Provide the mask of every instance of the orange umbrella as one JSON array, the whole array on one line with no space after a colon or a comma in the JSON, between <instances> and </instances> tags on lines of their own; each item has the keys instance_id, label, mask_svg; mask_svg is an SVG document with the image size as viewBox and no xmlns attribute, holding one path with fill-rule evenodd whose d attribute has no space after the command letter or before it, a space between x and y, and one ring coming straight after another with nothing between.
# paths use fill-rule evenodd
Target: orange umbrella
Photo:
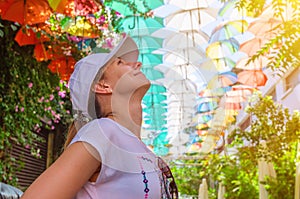
<instances>
[{"instance_id":1,"label":"orange umbrella","mask_svg":"<svg viewBox=\"0 0 300 199\"><path fill-rule=\"evenodd\" d=\"M276 36L276 32L278 32L278 24L279 26L281 22L278 20L271 18L267 19L263 19L254 21L253 22L249 24L248 29L247 31L251 32L257 37L259 37L265 39L270 39L275 36Z\"/></svg>"},{"instance_id":2,"label":"orange umbrella","mask_svg":"<svg viewBox=\"0 0 300 199\"><path fill-rule=\"evenodd\" d=\"M248 63L249 59L250 58L244 58L238 61L236 64L235 68L247 70L260 70L266 67L269 61L267 57L265 56L259 56L258 58L253 61L252 61Z\"/></svg>"},{"instance_id":3,"label":"orange umbrella","mask_svg":"<svg viewBox=\"0 0 300 199\"><path fill-rule=\"evenodd\" d=\"M68 81L72 72L73 72L74 68L74 66L76 62L74 58L70 56L66 56L58 59L52 60L48 66L48 67L51 71L52 72L58 74L62 80Z\"/></svg>"},{"instance_id":4,"label":"orange umbrella","mask_svg":"<svg viewBox=\"0 0 300 199\"><path fill-rule=\"evenodd\" d=\"M36 44L34 50L34 57L35 57L37 61L46 61L50 59L51 59L51 55L49 53L46 49L44 45L45 44L39 43L41 44Z\"/></svg>"},{"instance_id":5,"label":"orange umbrella","mask_svg":"<svg viewBox=\"0 0 300 199\"><path fill-rule=\"evenodd\" d=\"M94 13L99 11L102 5L101 4L99 0L99 2L94 0L75 0L77 1L71 0L48 0L49 3L53 10L59 13L66 14L64 15L71 16L86 16L90 14L94 14Z\"/></svg>"},{"instance_id":6,"label":"orange umbrella","mask_svg":"<svg viewBox=\"0 0 300 199\"><path fill-rule=\"evenodd\" d=\"M49 37L48 37L40 32L34 32L33 29L29 28L20 28L15 37L15 41L21 46L28 45L32 45L44 42L50 40Z\"/></svg>"},{"instance_id":7,"label":"orange umbrella","mask_svg":"<svg viewBox=\"0 0 300 199\"><path fill-rule=\"evenodd\" d=\"M48 0L7 0L6 3L2 3L0 4L1 16L2 19L11 21L16 22L23 25L27 24L31 25L33 24L42 23L46 21L52 13L51 9L47 1Z\"/></svg>"},{"instance_id":8,"label":"orange umbrella","mask_svg":"<svg viewBox=\"0 0 300 199\"><path fill-rule=\"evenodd\" d=\"M257 51L261 49L269 40L267 39L263 39L259 37L256 37L240 45L239 51L244 52L248 55L251 56L252 56L257 53Z\"/></svg>"},{"instance_id":9,"label":"orange umbrella","mask_svg":"<svg viewBox=\"0 0 300 199\"><path fill-rule=\"evenodd\" d=\"M238 74L238 82L239 82L246 85L255 86L253 87L263 86L265 85L268 79L267 77L262 70L244 70Z\"/></svg>"}]
</instances>

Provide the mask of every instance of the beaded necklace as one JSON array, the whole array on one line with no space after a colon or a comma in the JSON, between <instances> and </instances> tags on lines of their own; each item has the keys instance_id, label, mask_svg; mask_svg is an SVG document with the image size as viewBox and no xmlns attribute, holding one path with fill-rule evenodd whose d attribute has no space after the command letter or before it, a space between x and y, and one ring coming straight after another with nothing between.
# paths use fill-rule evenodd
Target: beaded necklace
<instances>
[{"instance_id":1,"label":"beaded necklace","mask_svg":"<svg viewBox=\"0 0 300 199\"><path fill-rule=\"evenodd\" d=\"M144 169L140 160L141 159L151 162L152 162L151 160L142 156L139 156L138 158L137 156L141 170L141 173L143 177L143 183L145 184L144 193L145 193L144 198L147 199L148 199L149 194L148 194L150 190L148 187L148 180L146 176L146 173Z\"/></svg>"}]
</instances>

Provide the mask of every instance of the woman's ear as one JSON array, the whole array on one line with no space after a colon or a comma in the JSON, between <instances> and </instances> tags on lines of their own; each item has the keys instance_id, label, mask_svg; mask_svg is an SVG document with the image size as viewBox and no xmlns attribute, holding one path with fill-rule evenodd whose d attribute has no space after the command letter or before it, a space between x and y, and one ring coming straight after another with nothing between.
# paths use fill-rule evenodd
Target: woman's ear
<instances>
[{"instance_id":1,"label":"woman's ear","mask_svg":"<svg viewBox=\"0 0 300 199\"><path fill-rule=\"evenodd\" d=\"M110 94L112 93L112 89L111 86L103 81L102 81L98 82L98 83L94 85L94 92L100 94Z\"/></svg>"}]
</instances>

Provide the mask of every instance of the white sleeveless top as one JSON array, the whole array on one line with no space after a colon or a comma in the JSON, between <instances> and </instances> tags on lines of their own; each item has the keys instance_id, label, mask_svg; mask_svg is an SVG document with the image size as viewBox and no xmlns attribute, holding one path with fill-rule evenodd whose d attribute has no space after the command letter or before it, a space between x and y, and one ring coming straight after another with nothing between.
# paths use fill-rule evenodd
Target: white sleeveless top
<instances>
[{"instance_id":1,"label":"white sleeveless top","mask_svg":"<svg viewBox=\"0 0 300 199\"><path fill-rule=\"evenodd\" d=\"M97 151L94 157L101 157L101 170L96 181L94 182L87 182L76 195L75 199L141 199L145 198L145 194L148 193L148 199L160 199L162 190L161 179L161 172L157 165L157 159L154 153L132 133L127 129L109 118L102 118L91 121L80 129L70 144L72 144L79 141L87 143ZM143 175L142 171L146 171ZM149 191L145 190L147 187Z\"/></svg>"}]
</instances>

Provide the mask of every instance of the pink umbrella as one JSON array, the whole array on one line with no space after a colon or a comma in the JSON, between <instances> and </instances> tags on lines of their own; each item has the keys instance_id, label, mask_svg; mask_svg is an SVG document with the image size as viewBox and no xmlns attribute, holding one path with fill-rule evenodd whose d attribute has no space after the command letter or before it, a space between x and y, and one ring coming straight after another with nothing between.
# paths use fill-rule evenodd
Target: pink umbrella
<instances>
[{"instance_id":1,"label":"pink umbrella","mask_svg":"<svg viewBox=\"0 0 300 199\"><path fill-rule=\"evenodd\" d=\"M239 82L246 85L255 86L253 87L263 86L265 85L268 79L266 75L262 70L244 70L238 74L238 82Z\"/></svg>"}]
</instances>

